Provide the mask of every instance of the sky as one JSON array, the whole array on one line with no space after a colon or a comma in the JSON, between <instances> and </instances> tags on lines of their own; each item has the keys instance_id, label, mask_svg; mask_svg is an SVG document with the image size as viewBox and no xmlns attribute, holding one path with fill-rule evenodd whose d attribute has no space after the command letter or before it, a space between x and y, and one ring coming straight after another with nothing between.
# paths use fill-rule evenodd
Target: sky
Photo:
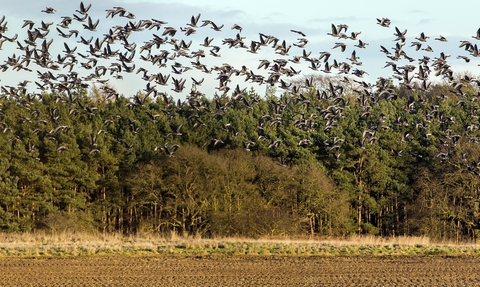
<instances>
[{"instance_id":1,"label":"sky","mask_svg":"<svg viewBox=\"0 0 480 287\"><path fill-rule=\"evenodd\" d=\"M105 10L120 6L137 16L132 21L152 18L168 22L164 27L170 26L178 29L175 39L193 42L190 52L203 48L208 55L208 48L198 46L206 36L214 39L212 44L221 47L219 58L208 56L200 61L210 67L220 66L225 62L239 69L244 65L258 73L268 76L268 71L255 70L262 59L289 59L302 54L302 49L293 46L286 57L279 55L269 48L262 48L257 54L247 53L246 49L232 48L222 44L222 39L235 37L238 31L230 28L236 23L243 28L240 34L248 46L252 40L259 41L259 33L275 36L291 45L301 36L289 30L302 31L308 40L305 50L312 52L312 57L317 57L324 51L330 52L337 61L346 61L355 50L363 65L355 68L367 71L363 78L355 79L374 83L378 77L391 77L392 69L384 67L389 59L380 50L380 44L390 50L395 46L395 27L407 31L405 50L410 57L417 59L427 56L433 59L442 52L452 55L447 59L454 71L461 73L467 71L475 76L480 74L480 59L473 57L459 46L461 40L467 40L480 45L479 40L473 39L480 27L477 14L480 9L480 1L462 1L460 5L449 1L360 1L356 0L340 1L260 1L256 0L230 1L210 0L206 1L116 0L97 0L92 2L84 1L84 5L93 4L88 14L94 19L101 19L96 33L84 30L79 22L73 22L70 29L78 29L85 38L100 37L115 25L124 25L131 20L124 18L105 18ZM21 28L25 19L33 20L37 28L42 21L53 22L49 36L54 39L51 49L60 53L64 42L72 47L79 46L78 52L86 53L86 47L76 43L80 38L62 39L53 27L60 22L62 16L71 16L80 7L80 1L49 0L43 1L21 0L16 2L0 0L0 16L5 15L9 30L3 36L11 37L16 33L21 44L27 37L26 30ZM183 93L172 92L171 78L169 87L158 87L174 97L184 98L190 89L191 77L205 80L199 90L209 96L216 92L217 81L215 73L208 75L192 70L172 77L188 79ZM145 87L146 82L134 73L124 76L123 80L110 79L108 83L127 96L134 94ZM0 85L15 85L26 78L32 81L27 87L35 90L36 70L43 70L32 65L33 73L6 71L0 78ZM347 36L352 32L361 32L358 38L369 44L364 50L354 46L358 41L347 39L341 40L328 35L332 25L348 24ZM187 36L179 30L185 28L191 17L200 14L200 22L207 19L224 26L219 33L207 27L198 28L195 34ZM146 30L129 37L130 41L137 43L137 49L152 38L153 33L161 36L162 30ZM0 53L0 66L13 54L21 55L15 43L5 42ZM171 74L169 67L162 69L141 61L137 50L136 69L143 66L151 73ZM237 77L230 83L233 89L237 83L243 88L253 86L259 94L264 94L266 86L245 82L243 77ZM429 37L421 48L432 47L433 53L422 50L417 51L409 45L423 32ZM326 74L308 69L308 63L298 64L290 63L294 69L302 71L299 77L312 74ZM391 20L390 28L377 25L377 18L387 18ZM345 52L333 48L338 41L347 44ZM54 14L41 13L47 6L57 9ZM448 43L433 40L441 35L447 38ZM462 59L456 59L460 55L470 57L471 61L467 63ZM183 65L187 66L192 59L178 59ZM411 63L402 59L398 65L413 64L418 66L418 62ZM173 53L172 46L160 47Z\"/></svg>"}]
</instances>

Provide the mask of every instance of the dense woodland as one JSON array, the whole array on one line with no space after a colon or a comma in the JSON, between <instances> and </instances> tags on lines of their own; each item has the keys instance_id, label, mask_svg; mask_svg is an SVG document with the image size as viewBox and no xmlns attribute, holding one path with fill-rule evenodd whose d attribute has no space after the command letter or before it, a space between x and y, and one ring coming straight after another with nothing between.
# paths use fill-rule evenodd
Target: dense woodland
<instances>
[{"instance_id":1,"label":"dense woodland","mask_svg":"<svg viewBox=\"0 0 480 287\"><path fill-rule=\"evenodd\" d=\"M478 94L470 85L466 85L461 96L448 85L437 85L422 93L391 86L388 93L367 96L345 91L342 97L330 97L332 84L323 89L309 89L297 97L286 93L277 96L271 89L264 97L252 91L233 98L227 95L210 98L193 93L184 101L175 101L169 96L153 98L142 96L107 99L101 91L79 89L70 95L53 92L39 96L23 95L1 98L0 168L0 228L5 231L66 230L134 233L141 232L177 233L207 236L232 236L299 235L340 236L357 233L386 236L423 235L437 239L474 240L479 229L479 147Z\"/></svg>"}]
</instances>

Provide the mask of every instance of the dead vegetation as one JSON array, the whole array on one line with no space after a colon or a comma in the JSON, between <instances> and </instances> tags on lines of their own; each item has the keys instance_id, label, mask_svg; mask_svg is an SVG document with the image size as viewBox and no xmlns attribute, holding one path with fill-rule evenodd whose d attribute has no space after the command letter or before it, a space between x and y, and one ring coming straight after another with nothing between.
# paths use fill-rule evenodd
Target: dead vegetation
<instances>
[{"instance_id":1,"label":"dead vegetation","mask_svg":"<svg viewBox=\"0 0 480 287\"><path fill-rule=\"evenodd\" d=\"M162 237L148 234L144 236L126 237L119 235L103 235L59 233L55 234L12 234L0 234L0 257L49 256L80 256L103 255L267 255L298 256L367 255L480 255L480 247L475 244L466 244L460 245L449 242L433 242L427 237L406 237L384 238L372 236L356 236L345 238L318 239L278 237L254 239L246 238L213 238L185 237L174 234Z\"/></svg>"}]
</instances>

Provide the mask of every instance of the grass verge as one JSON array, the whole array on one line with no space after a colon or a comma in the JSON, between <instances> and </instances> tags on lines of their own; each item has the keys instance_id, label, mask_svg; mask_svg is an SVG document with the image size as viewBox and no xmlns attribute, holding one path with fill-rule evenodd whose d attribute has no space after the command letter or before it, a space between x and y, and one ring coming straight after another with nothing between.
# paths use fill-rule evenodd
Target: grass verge
<instances>
[{"instance_id":1,"label":"grass verge","mask_svg":"<svg viewBox=\"0 0 480 287\"><path fill-rule=\"evenodd\" d=\"M97 235L59 234L55 235L37 234L0 234L0 257L75 256L110 255L253 255L308 256L388 256L437 255L445 256L480 255L480 245L476 244L433 243L426 237L400 237L388 239L373 237L352 237L344 239L318 240L306 240L282 238L251 239L239 238L230 238L208 239L173 236L166 237L148 236L125 237L118 235Z\"/></svg>"}]
</instances>

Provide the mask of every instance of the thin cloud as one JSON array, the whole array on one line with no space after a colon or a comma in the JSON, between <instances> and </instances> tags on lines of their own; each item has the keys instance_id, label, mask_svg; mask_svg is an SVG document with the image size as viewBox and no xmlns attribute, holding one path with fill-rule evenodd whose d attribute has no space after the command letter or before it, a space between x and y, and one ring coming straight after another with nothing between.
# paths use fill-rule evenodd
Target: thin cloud
<instances>
[{"instance_id":1,"label":"thin cloud","mask_svg":"<svg viewBox=\"0 0 480 287\"><path fill-rule=\"evenodd\" d=\"M354 23L352 22L363 21L367 19L368 18L359 18L355 16L351 16L347 17L342 17L316 18L310 19L305 22L312 24L321 23L328 23L345 22Z\"/></svg>"},{"instance_id":2,"label":"thin cloud","mask_svg":"<svg viewBox=\"0 0 480 287\"><path fill-rule=\"evenodd\" d=\"M438 20L434 19L428 18L430 19L423 19L419 21L418 21L417 25L422 25L431 24L437 21Z\"/></svg>"},{"instance_id":3,"label":"thin cloud","mask_svg":"<svg viewBox=\"0 0 480 287\"><path fill-rule=\"evenodd\" d=\"M413 9L405 11L407 14L421 14L423 15L427 13L427 11L419 9Z\"/></svg>"},{"instance_id":4,"label":"thin cloud","mask_svg":"<svg viewBox=\"0 0 480 287\"><path fill-rule=\"evenodd\" d=\"M221 11L217 11L213 10L212 13L222 18L237 19L242 19L247 17L248 15L245 11L237 9L233 9L235 10Z\"/></svg>"}]
</instances>

